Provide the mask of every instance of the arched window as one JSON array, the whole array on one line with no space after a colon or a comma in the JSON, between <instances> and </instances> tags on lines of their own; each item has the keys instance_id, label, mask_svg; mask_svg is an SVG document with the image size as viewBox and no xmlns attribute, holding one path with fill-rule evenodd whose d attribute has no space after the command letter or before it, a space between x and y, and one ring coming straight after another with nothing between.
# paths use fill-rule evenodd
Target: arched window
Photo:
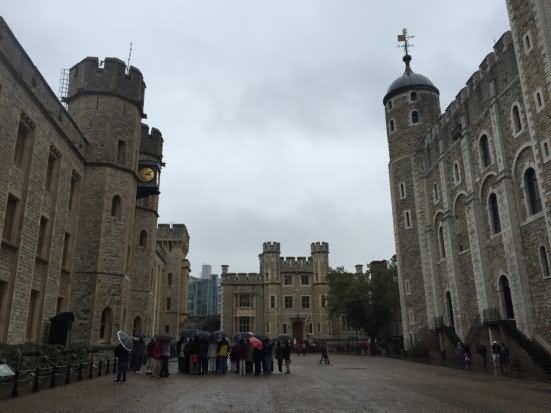
<instances>
[{"instance_id":1,"label":"arched window","mask_svg":"<svg viewBox=\"0 0 551 413\"><path fill-rule=\"evenodd\" d=\"M115 195L112 200L111 212L111 216L114 217L120 218L121 216L121 200L120 196L116 195Z\"/></svg>"},{"instance_id":2,"label":"arched window","mask_svg":"<svg viewBox=\"0 0 551 413\"><path fill-rule=\"evenodd\" d=\"M500 277L499 283L501 292L503 306L504 314L507 319L513 319L515 318L514 314L514 310L511 292L508 281L507 277L504 275Z\"/></svg>"},{"instance_id":3,"label":"arched window","mask_svg":"<svg viewBox=\"0 0 551 413\"><path fill-rule=\"evenodd\" d=\"M456 184L460 183L461 179L459 167L459 165L456 161L454 164L454 179Z\"/></svg>"},{"instance_id":4,"label":"arched window","mask_svg":"<svg viewBox=\"0 0 551 413\"><path fill-rule=\"evenodd\" d=\"M147 231L143 230L140 232L139 241L139 246L142 247L146 247L147 245Z\"/></svg>"},{"instance_id":5,"label":"arched window","mask_svg":"<svg viewBox=\"0 0 551 413\"><path fill-rule=\"evenodd\" d=\"M446 256L445 244L444 239L443 227L441 226L440 225L438 233L439 243L440 254L441 258L445 258Z\"/></svg>"},{"instance_id":6,"label":"arched window","mask_svg":"<svg viewBox=\"0 0 551 413\"><path fill-rule=\"evenodd\" d=\"M519 133L522 129L522 125L519 107L515 104L512 109L512 114L511 112L513 127L514 133Z\"/></svg>"},{"instance_id":7,"label":"arched window","mask_svg":"<svg viewBox=\"0 0 551 413\"><path fill-rule=\"evenodd\" d=\"M394 120L391 119L389 123L389 128L391 132L394 132L395 130L395 124Z\"/></svg>"},{"instance_id":8,"label":"arched window","mask_svg":"<svg viewBox=\"0 0 551 413\"><path fill-rule=\"evenodd\" d=\"M411 114L411 122L412 124L416 124L419 123L419 115L418 111L412 111Z\"/></svg>"},{"instance_id":9,"label":"arched window","mask_svg":"<svg viewBox=\"0 0 551 413\"><path fill-rule=\"evenodd\" d=\"M551 277L551 271L550 271L546 248L544 246L540 246L539 252L540 256L540 263L542 267L543 272L543 276L546 278Z\"/></svg>"},{"instance_id":10,"label":"arched window","mask_svg":"<svg viewBox=\"0 0 551 413\"><path fill-rule=\"evenodd\" d=\"M439 200L439 196L438 187L436 183L434 183L433 186L433 199L434 203L437 203Z\"/></svg>"},{"instance_id":11,"label":"arched window","mask_svg":"<svg viewBox=\"0 0 551 413\"><path fill-rule=\"evenodd\" d=\"M99 338L100 342L105 343L110 343L111 339L112 327L112 311L110 307L106 307L102 312L100 325Z\"/></svg>"},{"instance_id":12,"label":"arched window","mask_svg":"<svg viewBox=\"0 0 551 413\"><path fill-rule=\"evenodd\" d=\"M501 232L501 225L499 211L498 202L496 194L492 193L489 197L488 202L489 212L490 214L492 230L494 234Z\"/></svg>"},{"instance_id":13,"label":"arched window","mask_svg":"<svg viewBox=\"0 0 551 413\"><path fill-rule=\"evenodd\" d=\"M481 162L483 168L484 168L488 167L491 163L491 158L488 138L487 135L482 135L479 141L479 145Z\"/></svg>"},{"instance_id":14,"label":"arched window","mask_svg":"<svg viewBox=\"0 0 551 413\"><path fill-rule=\"evenodd\" d=\"M530 214L535 214L542 211L542 203L535 171L533 168L528 168L524 175L524 181L526 188L526 192L528 208Z\"/></svg>"},{"instance_id":15,"label":"arched window","mask_svg":"<svg viewBox=\"0 0 551 413\"><path fill-rule=\"evenodd\" d=\"M454 321L454 317L452 301L450 291L446 292L446 301L448 316L449 324L450 326L454 326L455 325Z\"/></svg>"},{"instance_id":16,"label":"arched window","mask_svg":"<svg viewBox=\"0 0 551 413\"><path fill-rule=\"evenodd\" d=\"M133 326L133 335L135 336L140 333L142 333L142 321L140 316L138 316L134 319Z\"/></svg>"}]
</instances>

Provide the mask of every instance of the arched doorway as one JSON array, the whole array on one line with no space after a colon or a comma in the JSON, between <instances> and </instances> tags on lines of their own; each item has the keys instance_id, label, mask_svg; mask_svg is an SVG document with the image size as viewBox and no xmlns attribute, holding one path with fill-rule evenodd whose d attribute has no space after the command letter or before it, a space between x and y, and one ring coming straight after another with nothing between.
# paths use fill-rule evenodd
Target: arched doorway
<instances>
[{"instance_id":1,"label":"arched doorway","mask_svg":"<svg viewBox=\"0 0 551 413\"><path fill-rule=\"evenodd\" d=\"M448 315L449 322L452 327L455 325L454 320L453 306L450 292L448 290L446 293L446 303L447 307Z\"/></svg>"},{"instance_id":2,"label":"arched doorway","mask_svg":"<svg viewBox=\"0 0 551 413\"><path fill-rule=\"evenodd\" d=\"M506 276L502 275L500 278L499 282L503 306L504 314L507 319L513 319L515 318L514 314L514 310L511 292L508 280Z\"/></svg>"},{"instance_id":3,"label":"arched doorway","mask_svg":"<svg viewBox=\"0 0 551 413\"><path fill-rule=\"evenodd\" d=\"M133 335L135 336L140 333L142 333L142 321L140 316L138 316L134 319L133 326Z\"/></svg>"},{"instance_id":4,"label":"arched doorway","mask_svg":"<svg viewBox=\"0 0 551 413\"><path fill-rule=\"evenodd\" d=\"M106 307L103 311L101 317L99 336L100 343L104 343L108 344L111 342L112 328L112 311L110 307Z\"/></svg>"}]
</instances>

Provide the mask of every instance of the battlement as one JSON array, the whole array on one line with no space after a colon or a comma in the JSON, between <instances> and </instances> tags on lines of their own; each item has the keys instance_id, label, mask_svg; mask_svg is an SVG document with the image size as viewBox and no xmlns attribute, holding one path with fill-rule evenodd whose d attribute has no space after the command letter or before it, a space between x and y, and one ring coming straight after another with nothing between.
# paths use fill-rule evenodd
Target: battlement
<instances>
[{"instance_id":1,"label":"battlement","mask_svg":"<svg viewBox=\"0 0 551 413\"><path fill-rule=\"evenodd\" d=\"M225 273L227 274L222 274L221 279L222 284L229 284L233 283L238 284L261 284L263 281L263 276L258 273Z\"/></svg>"},{"instance_id":2,"label":"battlement","mask_svg":"<svg viewBox=\"0 0 551 413\"><path fill-rule=\"evenodd\" d=\"M156 128L152 127L150 132L149 126L145 124L141 125L142 132L142 136L140 150L142 154L148 155L158 159L162 159L163 139L161 132Z\"/></svg>"},{"instance_id":3,"label":"battlement","mask_svg":"<svg viewBox=\"0 0 551 413\"><path fill-rule=\"evenodd\" d=\"M126 64L122 60L115 58L105 58L101 67L98 57L88 57L76 64L70 69L67 102L70 106L71 101L79 96L88 94L99 95L110 95L119 97L136 105L142 113L143 111L145 84L141 72L136 68L132 66L126 72Z\"/></svg>"},{"instance_id":4,"label":"battlement","mask_svg":"<svg viewBox=\"0 0 551 413\"><path fill-rule=\"evenodd\" d=\"M263 252L266 253L280 253L280 243L278 242L264 242L263 245Z\"/></svg>"},{"instance_id":5,"label":"battlement","mask_svg":"<svg viewBox=\"0 0 551 413\"><path fill-rule=\"evenodd\" d=\"M315 242L311 244L311 250L312 254L319 253L329 253L329 244L326 242Z\"/></svg>"},{"instance_id":6,"label":"battlement","mask_svg":"<svg viewBox=\"0 0 551 413\"><path fill-rule=\"evenodd\" d=\"M183 224L159 224L157 230L157 241L184 241L185 243L189 242L189 234L185 225Z\"/></svg>"}]
</instances>

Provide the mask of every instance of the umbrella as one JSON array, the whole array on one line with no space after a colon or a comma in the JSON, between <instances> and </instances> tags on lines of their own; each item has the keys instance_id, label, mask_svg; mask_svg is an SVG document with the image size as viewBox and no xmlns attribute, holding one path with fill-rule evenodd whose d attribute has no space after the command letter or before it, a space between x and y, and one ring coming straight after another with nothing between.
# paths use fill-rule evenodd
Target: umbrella
<instances>
[{"instance_id":1,"label":"umbrella","mask_svg":"<svg viewBox=\"0 0 551 413\"><path fill-rule=\"evenodd\" d=\"M255 337L251 337L250 336L249 341L254 348L258 350L262 350L263 346L262 342L258 339Z\"/></svg>"},{"instance_id":2,"label":"umbrella","mask_svg":"<svg viewBox=\"0 0 551 413\"><path fill-rule=\"evenodd\" d=\"M116 335L120 343L126 350L131 351L133 348L133 337L127 334L121 330L119 330Z\"/></svg>"}]
</instances>

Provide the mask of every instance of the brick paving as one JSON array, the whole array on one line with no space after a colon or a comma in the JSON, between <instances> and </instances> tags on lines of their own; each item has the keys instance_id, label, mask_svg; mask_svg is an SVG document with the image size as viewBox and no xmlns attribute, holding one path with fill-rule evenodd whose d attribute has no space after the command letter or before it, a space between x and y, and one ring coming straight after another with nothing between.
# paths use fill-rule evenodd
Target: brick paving
<instances>
[{"instance_id":1,"label":"brick paving","mask_svg":"<svg viewBox=\"0 0 551 413\"><path fill-rule=\"evenodd\" d=\"M67 412L98 413L155 413L196 412L207 413L330 412L341 413L386 412L469 413L474 412L495 413L499 412L514 413L551 412L551 385L539 382L530 382L507 378L495 378L491 376L391 359L353 356L333 356L331 366L317 365L317 357L313 355L293 359L291 375L275 375L268 377L244 377L240 376L212 377L185 376L173 374L167 380L132 374L126 384L115 384L111 376L69 385L12 400L0 402L0 413L63 413Z\"/></svg>"}]
</instances>

